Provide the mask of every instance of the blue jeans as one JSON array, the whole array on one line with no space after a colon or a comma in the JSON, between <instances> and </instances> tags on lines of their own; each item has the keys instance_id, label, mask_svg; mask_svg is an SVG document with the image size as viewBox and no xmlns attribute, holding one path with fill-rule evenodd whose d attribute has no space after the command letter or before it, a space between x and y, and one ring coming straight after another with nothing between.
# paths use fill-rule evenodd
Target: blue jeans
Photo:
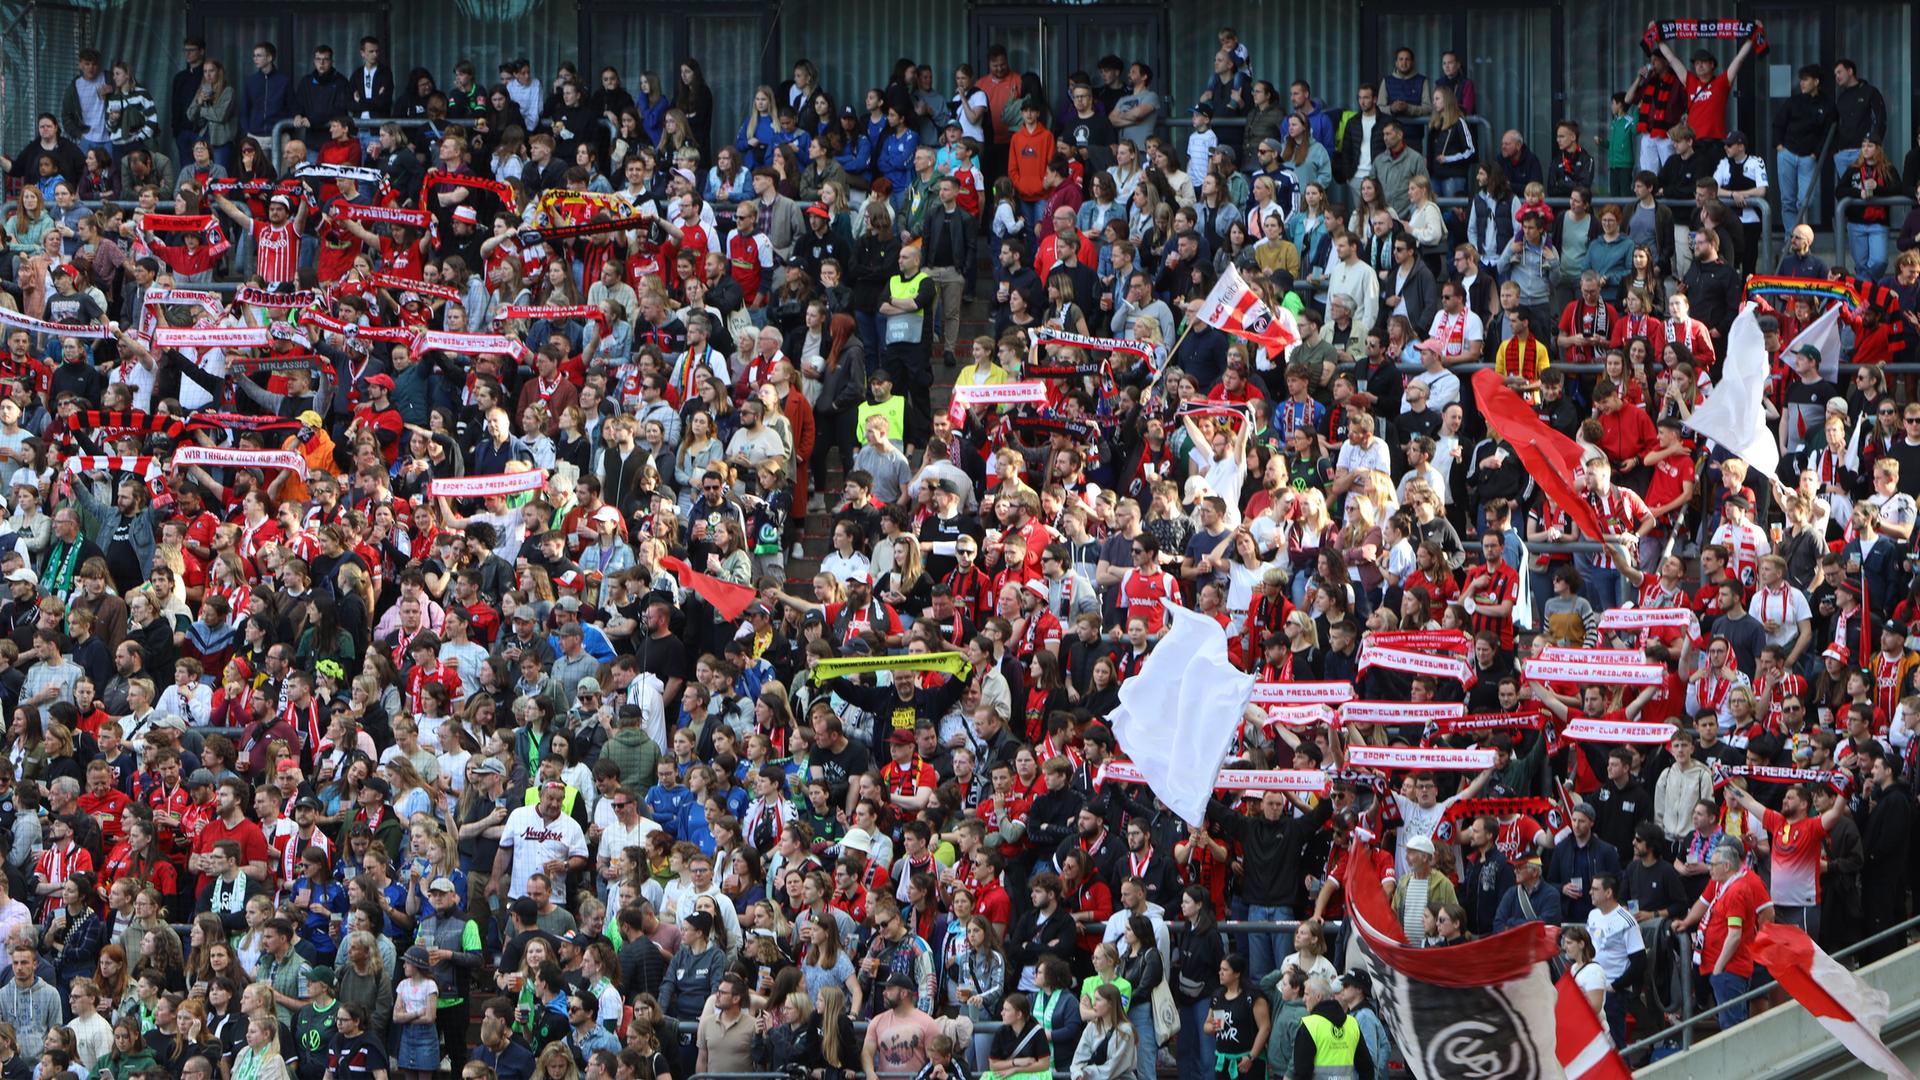
<instances>
[{"instance_id":1,"label":"blue jeans","mask_svg":"<svg viewBox=\"0 0 1920 1080\"><path fill-rule=\"evenodd\" d=\"M1457 197L1466 195L1468 191L1468 183L1466 177L1438 177L1433 180L1437 195L1441 197Z\"/></svg>"},{"instance_id":2,"label":"blue jeans","mask_svg":"<svg viewBox=\"0 0 1920 1080\"><path fill-rule=\"evenodd\" d=\"M1596 610L1603 611L1619 606L1621 577L1617 569L1594 566L1594 556L1575 555L1575 565L1582 578L1582 593Z\"/></svg>"},{"instance_id":3,"label":"blue jeans","mask_svg":"<svg viewBox=\"0 0 1920 1080\"><path fill-rule=\"evenodd\" d=\"M1030 234L1035 232L1040 221L1045 205L1044 201L1030 201L1021 200L1021 212Z\"/></svg>"},{"instance_id":4,"label":"blue jeans","mask_svg":"<svg viewBox=\"0 0 1920 1080\"><path fill-rule=\"evenodd\" d=\"M1215 1039L1204 1028L1210 1009L1210 1000L1200 1000L1180 1008L1181 1024L1176 1043L1175 1057L1178 1063L1179 1080L1211 1080L1215 1075Z\"/></svg>"},{"instance_id":5,"label":"blue jeans","mask_svg":"<svg viewBox=\"0 0 1920 1080\"><path fill-rule=\"evenodd\" d=\"M1817 156L1800 155L1781 148L1776 154L1776 171L1779 177L1783 230L1789 233L1799 223L1802 212L1810 206L1813 193L1817 183Z\"/></svg>"},{"instance_id":6,"label":"blue jeans","mask_svg":"<svg viewBox=\"0 0 1920 1080\"><path fill-rule=\"evenodd\" d=\"M1832 161L1836 181L1855 165L1860 155L1859 147L1854 147L1835 151Z\"/></svg>"},{"instance_id":7,"label":"blue jeans","mask_svg":"<svg viewBox=\"0 0 1920 1080\"><path fill-rule=\"evenodd\" d=\"M1282 960L1292 952L1290 932L1249 932L1249 975L1255 982L1279 966ZM1292 907L1281 905L1248 905L1247 920L1251 922L1280 922L1293 920L1295 916Z\"/></svg>"},{"instance_id":8,"label":"blue jeans","mask_svg":"<svg viewBox=\"0 0 1920 1080\"><path fill-rule=\"evenodd\" d=\"M1128 1011L1128 1018L1136 1033L1137 1045L1135 1080L1156 1080L1159 1038L1154 1020L1154 1011L1149 997L1140 995Z\"/></svg>"},{"instance_id":9,"label":"blue jeans","mask_svg":"<svg viewBox=\"0 0 1920 1080\"><path fill-rule=\"evenodd\" d=\"M1713 994L1715 1004L1732 1000L1746 993L1750 987L1750 977L1735 975L1729 971L1718 975L1711 975L1708 980ZM1719 1012L1717 1018L1719 1029L1724 1030L1748 1019L1748 1005L1743 1003Z\"/></svg>"},{"instance_id":10,"label":"blue jeans","mask_svg":"<svg viewBox=\"0 0 1920 1080\"><path fill-rule=\"evenodd\" d=\"M1877 280L1886 267L1887 259L1887 227L1883 224L1847 223L1846 228L1854 275L1871 282Z\"/></svg>"}]
</instances>

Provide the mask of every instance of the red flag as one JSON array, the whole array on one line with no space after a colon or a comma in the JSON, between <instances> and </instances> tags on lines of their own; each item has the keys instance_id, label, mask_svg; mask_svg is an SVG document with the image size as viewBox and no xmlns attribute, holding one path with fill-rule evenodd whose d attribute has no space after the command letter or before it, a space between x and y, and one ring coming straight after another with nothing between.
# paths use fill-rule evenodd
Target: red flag
<instances>
[{"instance_id":1,"label":"red flag","mask_svg":"<svg viewBox=\"0 0 1920 1080\"><path fill-rule=\"evenodd\" d=\"M1632 1073L1614 1047L1597 1014L1570 973L1559 979L1555 1011L1556 1031L1556 1054L1568 1080L1631 1080Z\"/></svg>"},{"instance_id":2,"label":"red flag","mask_svg":"<svg viewBox=\"0 0 1920 1080\"><path fill-rule=\"evenodd\" d=\"M1229 265L1212 290L1200 310L1198 318L1206 324L1264 347L1272 357L1278 358L1301 341L1296 322L1286 309L1271 310L1255 291L1250 289L1234 267Z\"/></svg>"},{"instance_id":3,"label":"red flag","mask_svg":"<svg viewBox=\"0 0 1920 1080\"><path fill-rule=\"evenodd\" d=\"M757 592L751 587L733 584L694 570L685 561L673 556L661 556L660 564L675 573L682 586L693 590L710 604L727 620L737 620L757 598Z\"/></svg>"},{"instance_id":4,"label":"red flag","mask_svg":"<svg viewBox=\"0 0 1920 1080\"><path fill-rule=\"evenodd\" d=\"M1754 959L1800 1004L1864 1064L1891 1077L1912 1080L1913 1074L1881 1039L1880 1032L1889 1011L1890 998L1826 955L1800 928L1778 923L1762 927L1757 933Z\"/></svg>"},{"instance_id":5,"label":"red flag","mask_svg":"<svg viewBox=\"0 0 1920 1080\"><path fill-rule=\"evenodd\" d=\"M1531 407L1501 381L1501 377L1489 367L1474 373L1472 380L1477 403L1491 430L1513 446L1535 482L1540 485L1552 504L1563 510L1583 533L1596 541L1606 533L1584 494L1577 490L1573 478L1583 466L1579 445L1542 422Z\"/></svg>"}]
</instances>

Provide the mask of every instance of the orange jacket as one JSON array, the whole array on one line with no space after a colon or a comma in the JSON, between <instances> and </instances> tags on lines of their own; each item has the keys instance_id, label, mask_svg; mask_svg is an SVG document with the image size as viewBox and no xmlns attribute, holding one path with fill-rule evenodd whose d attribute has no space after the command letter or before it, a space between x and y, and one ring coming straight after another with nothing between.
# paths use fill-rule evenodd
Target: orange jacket
<instances>
[{"instance_id":1,"label":"orange jacket","mask_svg":"<svg viewBox=\"0 0 1920 1080\"><path fill-rule=\"evenodd\" d=\"M1011 136L1008 161L1008 174L1019 197L1026 202L1038 201L1046 197L1045 178L1047 165L1054 155L1054 135L1043 127L1037 125L1031 133L1023 128L1015 130Z\"/></svg>"}]
</instances>

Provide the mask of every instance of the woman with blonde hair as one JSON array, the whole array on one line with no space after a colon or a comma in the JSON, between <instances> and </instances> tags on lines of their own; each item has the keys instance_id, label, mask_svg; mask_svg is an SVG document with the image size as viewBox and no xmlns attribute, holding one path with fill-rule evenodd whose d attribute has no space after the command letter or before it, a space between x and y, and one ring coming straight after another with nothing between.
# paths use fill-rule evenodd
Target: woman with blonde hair
<instances>
[{"instance_id":1,"label":"woman with blonde hair","mask_svg":"<svg viewBox=\"0 0 1920 1080\"><path fill-rule=\"evenodd\" d=\"M1119 987L1110 982L1098 986L1091 993L1090 1021L1081 1033L1068 1073L1070 1080L1123 1080L1134 1075L1137 1049L1135 1032L1127 1017L1127 1007Z\"/></svg>"},{"instance_id":2,"label":"woman with blonde hair","mask_svg":"<svg viewBox=\"0 0 1920 1080\"><path fill-rule=\"evenodd\" d=\"M227 1080L289 1080L289 1075L281 1053L279 1038L279 1026L269 1014L251 1018L248 1022L245 1047L234 1057ZM116 1080L128 1080L124 1076Z\"/></svg>"}]
</instances>

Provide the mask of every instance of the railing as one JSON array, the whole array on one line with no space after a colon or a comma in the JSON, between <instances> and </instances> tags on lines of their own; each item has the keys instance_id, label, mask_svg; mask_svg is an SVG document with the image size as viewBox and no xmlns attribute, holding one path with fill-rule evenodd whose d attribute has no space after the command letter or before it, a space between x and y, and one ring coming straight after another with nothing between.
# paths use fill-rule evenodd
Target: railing
<instances>
[{"instance_id":1,"label":"railing","mask_svg":"<svg viewBox=\"0 0 1920 1080\"><path fill-rule=\"evenodd\" d=\"M1691 1049L1692 1029L1701 1020L1716 1017L1724 1010L1756 1000L1770 993L1777 984L1771 984L1751 990L1733 999L1715 1004L1712 1008L1685 1016L1674 1024L1637 1041L1622 1049L1623 1056L1654 1048L1677 1034L1680 1040L1680 1051ZM1916 916L1831 954L1834 959L1843 959L1881 941L1898 936L1903 939L1907 932L1920 927L1920 916ZM1691 985L1691 971L1687 971L1687 984Z\"/></svg>"},{"instance_id":2,"label":"railing","mask_svg":"<svg viewBox=\"0 0 1920 1080\"><path fill-rule=\"evenodd\" d=\"M1774 216L1773 206L1764 200L1748 204L1746 208L1754 210L1760 217L1761 245L1755 260L1756 271L1763 274L1770 273L1775 264L1773 233L1771 227ZM1588 202L1591 208L1609 205L1632 207L1639 201L1631 196L1610 196L1593 195ZM1473 196L1434 197L1433 201L1444 209L1466 209L1472 206ZM1696 205L1691 199L1662 198L1654 200L1659 204L1675 210L1693 210ZM1571 204L1567 197L1551 196L1545 200L1547 205L1557 210L1564 210ZM1481 252L1483 257L1494 258L1498 253Z\"/></svg>"},{"instance_id":3,"label":"railing","mask_svg":"<svg viewBox=\"0 0 1920 1080\"><path fill-rule=\"evenodd\" d=\"M1850 209L1862 207L1913 208L1915 204L1914 199L1906 196L1894 196L1869 199L1843 198L1835 201L1833 231L1835 249L1834 258L1830 266L1852 273L1850 244L1848 240L1846 214ZM1897 232L1899 226L1892 221L1890 213L1888 223L1884 226L1890 234ZM1892 238L1891 234L1887 240L1891 247Z\"/></svg>"},{"instance_id":4,"label":"railing","mask_svg":"<svg viewBox=\"0 0 1920 1080\"><path fill-rule=\"evenodd\" d=\"M428 127L436 122L423 118L391 118L349 118L349 122L357 129L376 130L386 124L391 123L406 127ZM284 173L284 164L281 157L281 148L287 132L301 126L293 123L291 119L283 119L275 124L269 134L269 148L276 169ZM446 122L451 126L461 123L450 119Z\"/></svg>"}]
</instances>

